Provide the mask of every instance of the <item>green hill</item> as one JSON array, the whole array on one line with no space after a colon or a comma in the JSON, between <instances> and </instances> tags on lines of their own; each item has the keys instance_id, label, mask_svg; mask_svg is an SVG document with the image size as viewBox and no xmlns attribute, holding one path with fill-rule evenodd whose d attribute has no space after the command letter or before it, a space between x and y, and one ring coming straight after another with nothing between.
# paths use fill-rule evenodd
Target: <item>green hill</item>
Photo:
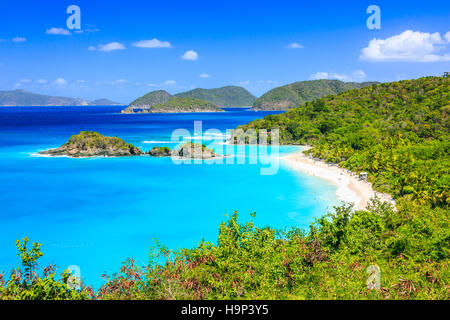
<instances>
[{"instance_id":1,"label":"green hill","mask_svg":"<svg viewBox=\"0 0 450 320\"><path fill-rule=\"evenodd\" d=\"M354 171L366 171L372 174L372 180L381 191L387 191L396 196L407 196L426 203L440 204L448 203L450 176L448 172L450 165L449 155L450 143L449 129L450 95L450 78L436 77L429 77L420 79L374 85L366 88L352 90L336 95L315 100L280 115L264 117L240 128L246 129L251 128L264 129L279 128L281 144L312 144L311 154L329 161L334 162Z\"/></svg>"},{"instance_id":2,"label":"green hill","mask_svg":"<svg viewBox=\"0 0 450 320\"><path fill-rule=\"evenodd\" d=\"M225 86L225 87L210 89L203 89L199 88L190 91L177 94L176 97L185 98L185 97L201 99L207 101L211 102L216 105L224 107L238 107L251 106L256 99L256 97L254 96L244 88L236 86Z\"/></svg>"},{"instance_id":3,"label":"green hill","mask_svg":"<svg viewBox=\"0 0 450 320\"><path fill-rule=\"evenodd\" d=\"M334 95L349 90L369 86L377 82L366 82L362 83L350 82L344 82L337 80L314 80L312 81L305 81L297 82L287 85L275 88L271 90L255 101L252 110L285 110L296 107L308 101L330 95Z\"/></svg>"},{"instance_id":4,"label":"green hill","mask_svg":"<svg viewBox=\"0 0 450 320\"><path fill-rule=\"evenodd\" d=\"M147 113L154 106L158 104L163 104L175 97L178 98L186 98L197 99L209 102L216 106L231 107L236 107L251 106L256 99L252 94L242 87L232 86L226 86L226 87L211 89L195 89L190 91L177 94L173 96L166 91L162 90L153 91L133 101L122 113ZM173 102L180 103L179 99ZM184 103L189 103L187 99Z\"/></svg>"},{"instance_id":5,"label":"green hill","mask_svg":"<svg viewBox=\"0 0 450 320\"><path fill-rule=\"evenodd\" d=\"M150 109L153 105L164 103L168 101L172 98L171 94L164 90L159 90L155 91L152 91L130 103L130 104L126 109L122 110L122 113L130 113L141 112Z\"/></svg>"},{"instance_id":6,"label":"green hill","mask_svg":"<svg viewBox=\"0 0 450 320\"><path fill-rule=\"evenodd\" d=\"M90 105L101 106L121 105L123 105L122 103L118 103L110 100L108 99L96 99L98 100L94 100L89 103Z\"/></svg>"},{"instance_id":7,"label":"green hill","mask_svg":"<svg viewBox=\"0 0 450 320\"><path fill-rule=\"evenodd\" d=\"M153 91L137 99L130 103L130 106L149 107L150 107L157 104L164 103L171 99L172 97L173 96L166 91L164 90L156 90L158 91Z\"/></svg>"},{"instance_id":8,"label":"green hill","mask_svg":"<svg viewBox=\"0 0 450 320\"><path fill-rule=\"evenodd\" d=\"M3 106L78 106L89 105L89 101L77 98L59 97L37 94L33 93L23 90L15 90L11 91L0 91L0 105Z\"/></svg>"},{"instance_id":9,"label":"green hill","mask_svg":"<svg viewBox=\"0 0 450 320\"><path fill-rule=\"evenodd\" d=\"M63 97L44 95L34 93L24 90L14 90L10 91L0 91L0 106L72 106L105 105L120 105L120 104L107 99L101 99L93 101L86 100L78 98Z\"/></svg>"},{"instance_id":10,"label":"green hill","mask_svg":"<svg viewBox=\"0 0 450 320\"><path fill-rule=\"evenodd\" d=\"M210 102L194 98L183 98L175 97L166 102L154 105L151 108L143 110L144 113L172 113L195 112L224 112L219 107Z\"/></svg>"}]
</instances>

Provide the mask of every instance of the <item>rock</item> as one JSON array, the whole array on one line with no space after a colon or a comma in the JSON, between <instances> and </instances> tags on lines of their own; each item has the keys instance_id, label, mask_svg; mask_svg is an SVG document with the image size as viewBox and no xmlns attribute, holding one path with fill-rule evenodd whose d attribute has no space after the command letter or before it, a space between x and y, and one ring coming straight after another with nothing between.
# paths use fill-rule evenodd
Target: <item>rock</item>
<instances>
[{"instance_id":1,"label":"rock","mask_svg":"<svg viewBox=\"0 0 450 320\"><path fill-rule=\"evenodd\" d=\"M135 147L131 144L127 143L121 139L116 137L106 137L96 132L88 131L84 131L77 135L73 135L65 144L58 148L40 152L41 155L60 156L67 156L75 158L84 157L95 157L99 156L112 157L135 156L139 156L144 154L140 149Z\"/></svg>"},{"instance_id":2,"label":"rock","mask_svg":"<svg viewBox=\"0 0 450 320\"><path fill-rule=\"evenodd\" d=\"M222 156L215 154L213 150L208 148L204 145L199 144L197 143L189 142L184 144L177 150L176 150L175 154L181 158L186 159L207 159L218 158Z\"/></svg>"},{"instance_id":3,"label":"rock","mask_svg":"<svg viewBox=\"0 0 450 320\"><path fill-rule=\"evenodd\" d=\"M172 154L172 152L170 148L166 147L156 147L156 146L146 153L149 155L155 157L170 157Z\"/></svg>"}]
</instances>

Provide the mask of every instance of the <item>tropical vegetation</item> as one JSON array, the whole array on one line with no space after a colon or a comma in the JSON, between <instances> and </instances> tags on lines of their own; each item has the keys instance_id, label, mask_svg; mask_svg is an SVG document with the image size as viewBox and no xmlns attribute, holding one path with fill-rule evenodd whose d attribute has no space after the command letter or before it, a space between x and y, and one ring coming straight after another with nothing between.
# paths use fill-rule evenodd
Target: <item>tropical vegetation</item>
<instances>
[{"instance_id":1,"label":"tropical vegetation","mask_svg":"<svg viewBox=\"0 0 450 320\"><path fill-rule=\"evenodd\" d=\"M421 79L374 85L307 102L286 113L254 121L240 129L272 129L269 142L274 142L274 129L280 129L281 144L310 144L309 154L357 172L365 170L376 189L388 192L395 196L396 206L373 198L366 210L356 211L349 205L338 206L311 224L309 230L292 229L276 230L270 227L258 227L256 214L247 222L239 222L237 211L232 213L227 221L220 225L216 243L202 241L192 249L170 250L159 244L150 252L148 266L138 266L132 259L125 261L119 273L105 276L106 282L97 292L83 286L78 289L67 289L67 275L56 281L48 271L39 277L35 271L36 261L41 256L40 247L37 243L30 249L18 241L23 272L13 271L7 280L4 276L0 278L0 298L9 299L286 299L449 299L449 281L450 233L448 200L449 184L449 144L450 78L427 77Z\"/></svg>"},{"instance_id":2,"label":"tropical vegetation","mask_svg":"<svg viewBox=\"0 0 450 320\"><path fill-rule=\"evenodd\" d=\"M256 97L244 88L237 86L226 86L221 88L205 89L199 88L177 94L176 97L184 98L185 97L191 98L195 98L208 101L216 105L223 107L240 107L251 106L256 99Z\"/></svg>"},{"instance_id":3,"label":"tropical vegetation","mask_svg":"<svg viewBox=\"0 0 450 320\"><path fill-rule=\"evenodd\" d=\"M302 81L275 88L269 91L253 103L252 110L286 110L297 107L305 102L326 96L333 95L356 88L361 88L377 83L375 82L365 82L361 83L353 82L345 82L337 80L327 80L323 79L321 80Z\"/></svg>"}]
</instances>

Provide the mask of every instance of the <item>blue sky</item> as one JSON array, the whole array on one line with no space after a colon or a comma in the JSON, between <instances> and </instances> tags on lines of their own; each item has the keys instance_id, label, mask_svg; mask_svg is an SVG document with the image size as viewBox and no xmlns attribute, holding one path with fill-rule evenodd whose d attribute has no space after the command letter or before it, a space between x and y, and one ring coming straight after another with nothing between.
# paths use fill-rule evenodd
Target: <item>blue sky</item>
<instances>
[{"instance_id":1,"label":"blue sky","mask_svg":"<svg viewBox=\"0 0 450 320\"><path fill-rule=\"evenodd\" d=\"M0 90L22 89L45 94L79 97L87 99L109 98L124 104L152 90L161 89L174 93L198 87L210 88L228 85L242 85L258 96L274 87L296 81L320 78L335 78L347 81L390 81L415 78L426 75L439 75L450 68L450 1L439 0L417 1L322 1L243 1L210 1L74 0L0 0ZM74 4L81 8L81 31L67 30L67 7ZM367 29L366 21L370 15L365 12L369 5L378 5L381 10L381 30Z\"/></svg>"}]
</instances>

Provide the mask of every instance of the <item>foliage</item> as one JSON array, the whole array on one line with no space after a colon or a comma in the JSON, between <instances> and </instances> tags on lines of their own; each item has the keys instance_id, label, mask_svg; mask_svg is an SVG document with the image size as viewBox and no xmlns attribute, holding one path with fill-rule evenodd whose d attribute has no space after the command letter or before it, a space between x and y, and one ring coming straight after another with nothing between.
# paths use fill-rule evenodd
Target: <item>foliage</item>
<instances>
[{"instance_id":1,"label":"foliage","mask_svg":"<svg viewBox=\"0 0 450 320\"><path fill-rule=\"evenodd\" d=\"M86 148L90 149L94 148L101 149L108 149L106 148L117 149L128 150L132 153L138 153L139 149L121 139L117 137L110 137L104 136L99 133L91 131L83 131L78 134L71 136L67 143L62 146L68 147L75 146L80 149L85 150Z\"/></svg>"},{"instance_id":2,"label":"foliage","mask_svg":"<svg viewBox=\"0 0 450 320\"><path fill-rule=\"evenodd\" d=\"M349 90L357 88L362 88L376 83L374 82L366 82L362 83L350 82L344 82L337 80L314 80L312 81L305 81L297 82L287 85L275 88L271 90L255 101L253 105L253 109L258 110L285 110L296 107L306 102L329 95L334 95Z\"/></svg>"},{"instance_id":3,"label":"foliage","mask_svg":"<svg viewBox=\"0 0 450 320\"><path fill-rule=\"evenodd\" d=\"M236 211L220 226L217 244L202 241L195 248L172 251L159 244L151 250L149 265L141 267L129 258L117 274L103 276L106 282L95 294L88 288L77 291L66 288L67 274L63 274L60 281L55 281L51 275L42 280L35 275L36 261L41 255L39 244L34 244L30 251L26 246L27 240L22 244L18 242L23 272L13 272L7 284L0 276L0 299L111 299L115 300L138 299L449 299L449 277L450 233L448 212L443 208L433 208L429 205L421 205L403 199L398 202L396 210L388 203L374 199L366 211L353 212L351 206L343 205L312 223L308 234L299 229L277 230L268 227L258 228L252 220L246 223L240 223ZM381 287L372 289L367 288L368 268L375 265L381 269Z\"/></svg>"},{"instance_id":4,"label":"foliage","mask_svg":"<svg viewBox=\"0 0 450 320\"><path fill-rule=\"evenodd\" d=\"M159 245L151 252L149 265L143 267L137 266L133 260L127 260L119 273L106 278L107 282L92 298L107 299L449 299L450 216L448 207L449 165L449 78L429 77L416 80L377 85L308 102L298 108L280 115L257 120L243 127L260 129L281 128L281 143L307 143L314 146L308 151L313 156L337 163L354 171L367 171L376 189L390 192L396 196L396 208L375 198L366 210L354 212L351 206L343 205L315 221L308 232L299 229L277 230L267 227L257 227L253 222L239 223L237 211L220 228L216 244L202 241L195 248L172 251ZM23 267L12 273L7 283L0 275L0 298L5 299L82 299L89 296L89 290L84 288L80 291L69 290L65 284L66 274L59 282L45 274L43 280L36 275L37 259L42 255L39 244L34 244L32 249L27 249L27 240L17 244ZM374 265L381 270L380 288L369 289L367 285L369 274Z\"/></svg>"},{"instance_id":5,"label":"foliage","mask_svg":"<svg viewBox=\"0 0 450 320\"><path fill-rule=\"evenodd\" d=\"M245 89L241 87L235 86L225 86L225 87L209 89L203 89L199 88L186 92L180 93L174 96L181 98L195 98L203 100L208 101L216 105L226 107L236 107L251 106L256 99L250 92Z\"/></svg>"},{"instance_id":6,"label":"foliage","mask_svg":"<svg viewBox=\"0 0 450 320\"><path fill-rule=\"evenodd\" d=\"M80 290L69 288L68 284L73 279L70 272L66 270L60 276L59 280L54 280L56 267L51 265L40 271L38 268L38 260L42 255L40 243L33 243L31 249L28 246L29 239L25 238L21 241L17 240L16 245L19 251L18 255L21 260L21 267L12 270L8 281L4 280L4 275L0 273L0 300L85 300L93 298L93 292L90 287L81 286Z\"/></svg>"},{"instance_id":7,"label":"foliage","mask_svg":"<svg viewBox=\"0 0 450 320\"><path fill-rule=\"evenodd\" d=\"M182 111L180 110L187 111L203 110L208 111L222 111L221 109L212 103L207 101L194 98L183 98L175 97L164 103L154 105L151 109L153 111Z\"/></svg>"},{"instance_id":8,"label":"foliage","mask_svg":"<svg viewBox=\"0 0 450 320\"><path fill-rule=\"evenodd\" d=\"M448 114L450 110L450 79L441 77L428 77L419 79L374 85L366 88L347 91L336 96L331 96L308 102L299 107L280 115L271 115L240 127L244 131L249 128L264 129L280 128L280 144L309 144L314 147L307 152L312 156L336 163L355 172L365 171L370 173L370 180L378 190L388 192L397 198L408 197L423 204L430 203L436 206L449 204L449 153L450 147Z\"/></svg>"},{"instance_id":9,"label":"foliage","mask_svg":"<svg viewBox=\"0 0 450 320\"><path fill-rule=\"evenodd\" d=\"M145 95L137 99L130 103L130 106L141 106L139 107L146 106L151 107L151 106L169 101L172 97L167 91L163 90L158 90L147 93L146 95Z\"/></svg>"},{"instance_id":10,"label":"foliage","mask_svg":"<svg viewBox=\"0 0 450 320\"><path fill-rule=\"evenodd\" d=\"M146 109L160 104L164 104L174 98L182 98L197 99L211 103L211 104L226 107L239 107L252 105L256 98L244 88L236 86L225 86L225 87L209 89L204 89L198 88L190 91L179 93L173 96L164 90L152 91L130 103L130 106L125 110L132 111L138 108ZM183 100L177 99L173 101L179 102Z\"/></svg>"},{"instance_id":11,"label":"foliage","mask_svg":"<svg viewBox=\"0 0 450 320\"><path fill-rule=\"evenodd\" d=\"M146 268L139 270L126 263L121 274L109 280L101 289L99 298L106 299L406 299L448 299L448 266L450 233L448 216L444 209L433 210L428 206L415 206L413 213L408 202L400 203L398 211L393 210L392 206L375 199L368 210L352 213L350 206L336 207L335 211L317 220L307 234L297 229L279 231L269 227L257 228L252 221L239 224L237 212L233 213L227 222L221 224L217 244L202 242L194 248L171 251L163 247L156 248L152 261ZM367 267L377 265L381 270L381 288L369 290L366 284L368 278ZM166 262L161 264L154 262L162 259Z\"/></svg>"}]
</instances>

